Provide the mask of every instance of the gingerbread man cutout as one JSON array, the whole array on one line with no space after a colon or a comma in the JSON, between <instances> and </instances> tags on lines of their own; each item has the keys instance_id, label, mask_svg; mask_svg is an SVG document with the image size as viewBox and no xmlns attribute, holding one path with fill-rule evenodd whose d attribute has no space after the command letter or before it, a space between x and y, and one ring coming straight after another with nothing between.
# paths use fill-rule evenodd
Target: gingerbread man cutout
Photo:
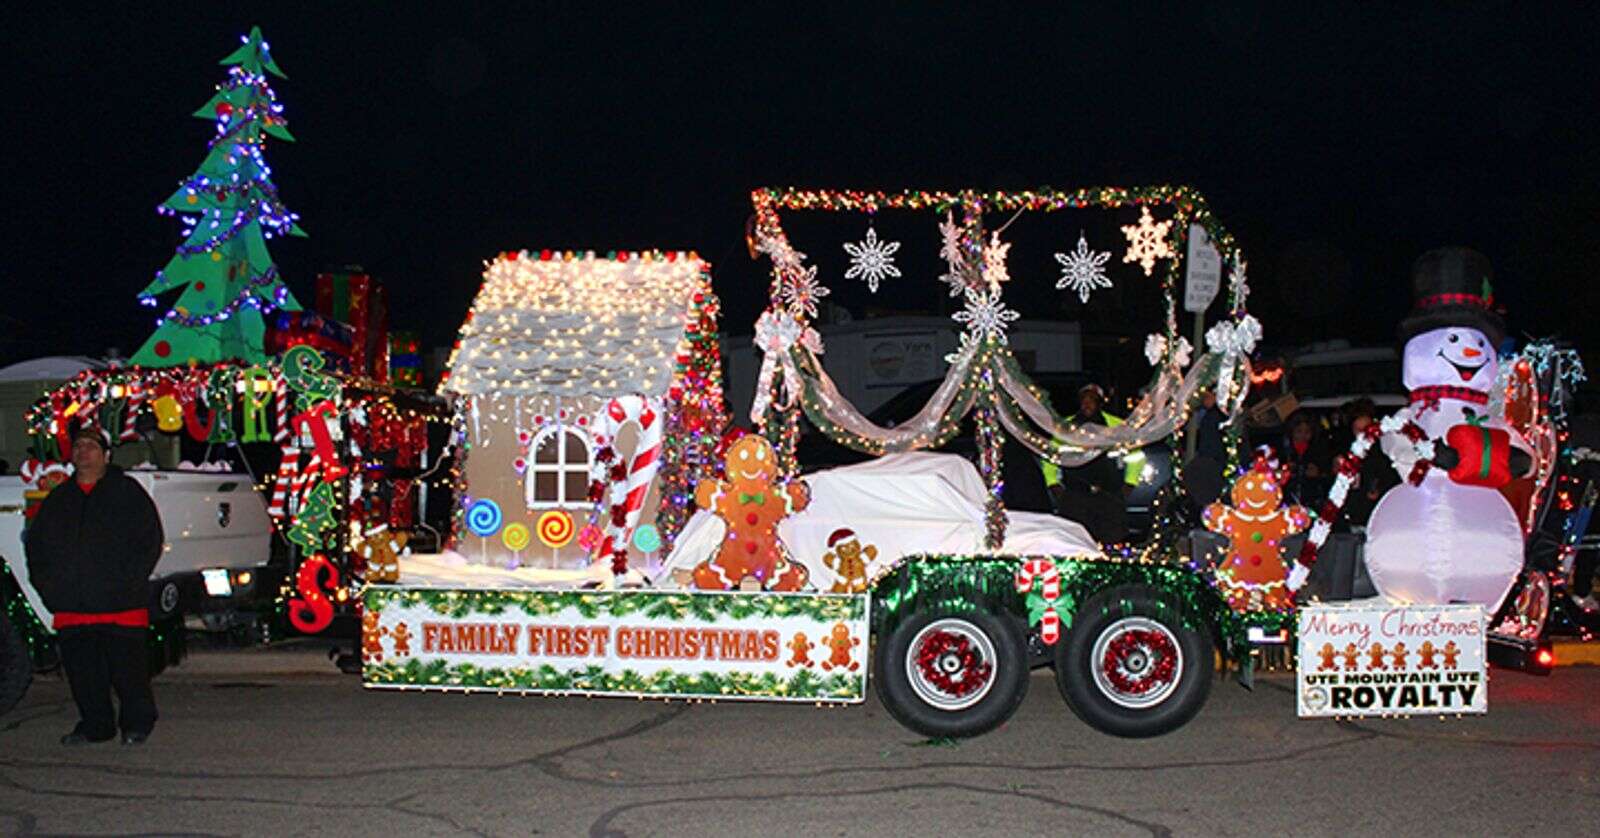
<instances>
[{"instance_id":1,"label":"gingerbread man cutout","mask_svg":"<svg viewBox=\"0 0 1600 838\"><path fill-rule=\"evenodd\" d=\"M362 616L362 647L363 659L368 661L381 662L385 653L382 638L389 633L388 629L379 625L379 615L377 611L365 610Z\"/></svg>"},{"instance_id":2,"label":"gingerbread man cutout","mask_svg":"<svg viewBox=\"0 0 1600 838\"><path fill-rule=\"evenodd\" d=\"M1227 537L1230 543L1227 555L1215 570L1218 585L1232 610L1284 610L1293 606L1292 598L1287 586L1288 571L1281 555L1283 538L1308 528L1310 521L1309 513L1301 506L1282 507L1282 476L1265 458L1258 458L1251 470L1237 480L1231 490L1232 507L1217 502L1207 507L1203 516L1206 528Z\"/></svg>"},{"instance_id":3,"label":"gingerbread man cutout","mask_svg":"<svg viewBox=\"0 0 1600 838\"><path fill-rule=\"evenodd\" d=\"M823 554L823 564L838 575L830 591L834 593L864 593L867 588L867 565L878 557L877 547L870 544L863 546L854 532L847 528L841 528L832 533L828 540L828 551Z\"/></svg>"},{"instance_id":4,"label":"gingerbread man cutout","mask_svg":"<svg viewBox=\"0 0 1600 838\"><path fill-rule=\"evenodd\" d=\"M406 545L409 535L405 533L391 532L385 523L365 533L361 551L367 563L365 577L369 583L394 583L400 580L399 556L408 552Z\"/></svg>"},{"instance_id":5,"label":"gingerbread man cutout","mask_svg":"<svg viewBox=\"0 0 1600 838\"><path fill-rule=\"evenodd\" d=\"M811 667L812 663L809 657L809 651L815 648L815 644L811 643L803 632L796 632L787 646L793 653L787 665L791 667L798 666Z\"/></svg>"},{"instance_id":6,"label":"gingerbread man cutout","mask_svg":"<svg viewBox=\"0 0 1600 838\"><path fill-rule=\"evenodd\" d=\"M1356 670L1359 666L1359 659L1360 653L1358 648L1352 643L1348 643L1342 653L1343 661L1345 670Z\"/></svg>"},{"instance_id":7,"label":"gingerbread man cutout","mask_svg":"<svg viewBox=\"0 0 1600 838\"><path fill-rule=\"evenodd\" d=\"M1457 667L1460 650L1453 641L1449 641L1442 651L1443 659L1443 666L1448 669L1453 669Z\"/></svg>"},{"instance_id":8,"label":"gingerbread man cutout","mask_svg":"<svg viewBox=\"0 0 1600 838\"><path fill-rule=\"evenodd\" d=\"M1375 643L1368 649L1369 660L1367 668L1373 670L1387 670L1384 660L1386 656L1386 649L1379 643Z\"/></svg>"},{"instance_id":9,"label":"gingerbread man cutout","mask_svg":"<svg viewBox=\"0 0 1600 838\"><path fill-rule=\"evenodd\" d=\"M778 472L777 456L767 439L753 433L739 439L729 448L725 461L726 481L703 480L696 489L696 504L701 508L711 510L726 524L726 534L715 555L698 565L692 574L695 587L704 590L749 589L775 591L797 591L805 585L808 575L804 567L789 560L779 541L776 528L783 517L806 508L810 497L804 482L796 481L783 485L773 482Z\"/></svg>"},{"instance_id":10,"label":"gingerbread man cutout","mask_svg":"<svg viewBox=\"0 0 1600 838\"><path fill-rule=\"evenodd\" d=\"M1393 668L1397 671L1405 670L1407 667L1407 658L1409 651L1403 642L1398 642L1390 651Z\"/></svg>"},{"instance_id":11,"label":"gingerbread man cutout","mask_svg":"<svg viewBox=\"0 0 1600 838\"><path fill-rule=\"evenodd\" d=\"M1318 668L1319 671L1332 671L1337 669L1336 657L1339 655L1331 643L1325 643L1321 650L1317 653L1321 657L1321 662Z\"/></svg>"},{"instance_id":12,"label":"gingerbread man cutout","mask_svg":"<svg viewBox=\"0 0 1600 838\"><path fill-rule=\"evenodd\" d=\"M860 644L860 639L851 637L847 625L841 622L836 624L827 638L823 639L823 644L832 650L830 657L822 662L822 667L826 672L836 667L856 671L859 667L859 663L853 659L852 648Z\"/></svg>"},{"instance_id":13,"label":"gingerbread man cutout","mask_svg":"<svg viewBox=\"0 0 1600 838\"><path fill-rule=\"evenodd\" d=\"M1420 658L1417 669L1438 669L1438 663L1435 658L1439 651L1430 641L1424 641L1418 650Z\"/></svg>"},{"instance_id":14,"label":"gingerbread man cutout","mask_svg":"<svg viewBox=\"0 0 1600 838\"><path fill-rule=\"evenodd\" d=\"M401 622L392 630L393 652L394 657L410 657L409 640L413 638L407 625Z\"/></svg>"}]
</instances>

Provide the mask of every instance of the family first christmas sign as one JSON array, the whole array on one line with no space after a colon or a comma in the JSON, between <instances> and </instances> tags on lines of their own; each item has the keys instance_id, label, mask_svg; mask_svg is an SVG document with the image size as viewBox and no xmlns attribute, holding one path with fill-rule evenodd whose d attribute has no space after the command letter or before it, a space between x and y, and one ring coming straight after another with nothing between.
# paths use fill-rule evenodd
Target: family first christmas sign
<instances>
[{"instance_id":1,"label":"family first christmas sign","mask_svg":"<svg viewBox=\"0 0 1600 838\"><path fill-rule=\"evenodd\" d=\"M364 592L363 641L364 683L373 688L766 700L854 703L864 700L868 653L868 598L863 595L623 591L615 592L432 588L372 586Z\"/></svg>"},{"instance_id":2,"label":"family first christmas sign","mask_svg":"<svg viewBox=\"0 0 1600 838\"><path fill-rule=\"evenodd\" d=\"M1400 715L1487 713L1484 612L1478 605L1397 605L1384 602L1305 606L1299 612L1297 683L1297 711L1301 718Z\"/></svg>"}]
</instances>

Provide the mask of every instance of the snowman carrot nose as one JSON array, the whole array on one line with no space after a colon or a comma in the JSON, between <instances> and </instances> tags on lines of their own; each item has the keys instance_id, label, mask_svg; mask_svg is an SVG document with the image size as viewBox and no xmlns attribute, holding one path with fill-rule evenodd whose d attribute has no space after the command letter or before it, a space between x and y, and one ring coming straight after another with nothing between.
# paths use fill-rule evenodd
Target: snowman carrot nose
<instances>
[{"instance_id":1,"label":"snowman carrot nose","mask_svg":"<svg viewBox=\"0 0 1600 838\"><path fill-rule=\"evenodd\" d=\"M1469 347L1463 347L1463 357L1472 358L1478 357L1484 353L1480 350Z\"/></svg>"}]
</instances>

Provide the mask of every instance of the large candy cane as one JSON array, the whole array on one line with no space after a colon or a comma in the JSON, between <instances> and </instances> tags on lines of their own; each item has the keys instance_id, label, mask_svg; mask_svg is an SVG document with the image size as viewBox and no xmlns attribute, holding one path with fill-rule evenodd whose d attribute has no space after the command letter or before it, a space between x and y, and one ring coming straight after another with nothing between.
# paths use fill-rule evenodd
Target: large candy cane
<instances>
[{"instance_id":1,"label":"large candy cane","mask_svg":"<svg viewBox=\"0 0 1600 838\"><path fill-rule=\"evenodd\" d=\"M1024 562L1017 570L1015 576L1015 585L1017 592L1025 594L1031 592L1037 578L1041 583L1041 598L1044 604L1040 625L1042 642L1053 645L1060 637L1060 618L1055 608L1055 604L1060 598L1060 571L1052 560L1044 559L1035 559Z\"/></svg>"},{"instance_id":2,"label":"large candy cane","mask_svg":"<svg viewBox=\"0 0 1600 838\"><path fill-rule=\"evenodd\" d=\"M626 466L624 480L612 482L609 493L602 498L603 539L598 551L600 558L625 553L632 533L638 525L644 502L660 465L665 421L655 400L639 395L630 395L613 398L596 417L594 425L614 446L619 432L628 421L635 421L640 429L637 444ZM626 572L622 560L614 560L614 564L622 566L620 573Z\"/></svg>"}]
</instances>

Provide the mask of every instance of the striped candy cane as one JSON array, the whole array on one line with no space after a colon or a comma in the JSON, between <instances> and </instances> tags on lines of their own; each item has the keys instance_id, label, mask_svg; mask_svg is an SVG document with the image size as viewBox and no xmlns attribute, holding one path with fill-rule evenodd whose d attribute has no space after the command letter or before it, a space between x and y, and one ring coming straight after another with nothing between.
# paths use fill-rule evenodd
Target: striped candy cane
<instances>
[{"instance_id":1,"label":"striped candy cane","mask_svg":"<svg viewBox=\"0 0 1600 838\"><path fill-rule=\"evenodd\" d=\"M638 524L644 503L659 467L662 453L665 421L656 402L644 396L632 395L613 398L596 417L594 426L615 444L619 431L629 421L637 422L640 430L636 446L626 466L626 476L620 485L614 483L602 502L610 502L602 512L605 533L597 555L603 557L625 552L632 533ZM618 526L614 512L620 507L624 512L624 522ZM625 565L618 575L625 573Z\"/></svg>"},{"instance_id":2,"label":"striped candy cane","mask_svg":"<svg viewBox=\"0 0 1600 838\"><path fill-rule=\"evenodd\" d=\"M1060 573L1055 563L1047 559L1034 559L1023 562L1014 575L1016 591L1025 594L1031 592L1037 579L1041 584L1041 597L1045 607L1040 621L1041 638L1045 644L1055 644L1060 637L1060 617L1055 608L1055 603L1060 599Z\"/></svg>"},{"instance_id":3,"label":"striped candy cane","mask_svg":"<svg viewBox=\"0 0 1600 838\"><path fill-rule=\"evenodd\" d=\"M273 441L287 448L291 438L292 416L289 409L289 387L281 373L274 378L274 403L277 421L277 425L274 432Z\"/></svg>"},{"instance_id":4,"label":"striped candy cane","mask_svg":"<svg viewBox=\"0 0 1600 838\"><path fill-rule=\"evenodd\" d=\"M269 516L276 520L283 521L288 510L288 495L292 485L296 483L299 469L299 449L292 445L284 445L281 449L281 459L268 508Z\"/></svg>"},{"instance_id":5,"label":"striped candy cane","mask_svg":"<svg viewBox=\"0 0 1600 838\"><path fill-rule=\"evenodd\" d=\"M119 435L120 441L133 441L139 438L136 423L137 416L145 400L145 389L138 381L132 381L127 386L122 427Z\"/></svg>"}]
</instances>

